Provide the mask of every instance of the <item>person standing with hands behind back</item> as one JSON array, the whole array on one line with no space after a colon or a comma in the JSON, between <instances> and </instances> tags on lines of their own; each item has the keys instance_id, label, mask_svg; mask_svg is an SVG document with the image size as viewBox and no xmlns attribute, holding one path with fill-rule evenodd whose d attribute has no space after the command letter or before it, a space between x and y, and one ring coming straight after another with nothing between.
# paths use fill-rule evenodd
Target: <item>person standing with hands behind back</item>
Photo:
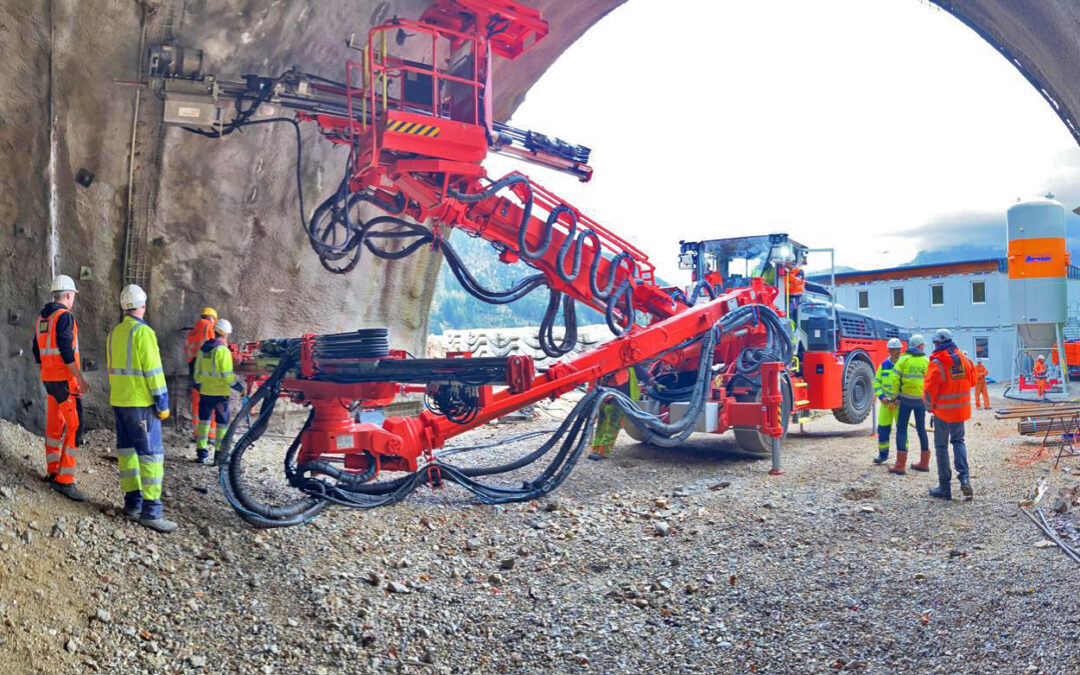
<instances>
[{"instance_id":1,"label":"person standing with hands behind back","mask_svg":"<svg viewBox=\"0 0 1080 675\"><path fill-rule=\"evenodd\" d=\"M178 524L164 518L161 498L164 469L164 451L160 423L169 417L169 401L156 334L144 320L147 297L145 291L135 284L123 288L120 299L125 318L110 333L107 340L107 356L111 404L114 410L117 438L116 442L121 485L125 493L124 514L150 529L164 533L175 531Z\"/></svg>"},{"instance_id":2,"label":"person standing with hands behind back","mask_svg":"<svg viewBox=\"0 0 1080 675\"><path fill-rule=\"evenodd\" d=\"M41 311L32 348L35 360L40 366L40 376L46 391L46 474L44 480L51 483L54 490L75 501L85 501L86 497L75 485L76 453L80 443L81 395L88 393L89 386L81 370L77 323L71 312L77 292L73 279L66 275L58 275L53 281L51 287L52 300Z\"/></svg>"}]
</instances>

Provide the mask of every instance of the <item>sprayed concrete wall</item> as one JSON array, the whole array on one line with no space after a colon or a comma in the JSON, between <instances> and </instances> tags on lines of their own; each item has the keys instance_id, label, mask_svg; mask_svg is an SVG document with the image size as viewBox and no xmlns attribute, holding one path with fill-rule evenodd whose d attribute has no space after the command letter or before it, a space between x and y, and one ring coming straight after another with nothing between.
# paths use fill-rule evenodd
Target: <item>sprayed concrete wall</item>
<instances>
[{"instance_id":1,"label":"sprayed concrete wall","mask_svg":"<svg viewBox=\"0 0 1080 675\"><path fill-rule=\"evenodd\" d=\"M131 184L131 209L145 263L150 301L148 318L158 334L168 375L187 373L182 358L183 329L207 303L234 322L238 340L344 330L373 325L389 326L396 344L422 354L427 331L427 314L439 262L425 251L391 265L368 257L347 277L324 272L300 228L294 174L295 150L291 127L259 127L225 140L210 140L158 126L156 102L143 95L135 129L135 172L129 166L136 89L113 81L137 79L141 43L164 39L206 50L206 71L231 78L247 73L277 73L290 66L343 78L347 38L394 16L419 16L428 0L144 0L21 0L0 3L0 90L0 309L0 415L40 430L44 420L43 395L29 351L34 317L46 300L49 281L55 272L75 276L81 289L75 308L92 393L87 398L88 423L96 426L110 421L105 391L103 339L119 317L117 296L124 281L125 237ZM498 63L495 71L497 116L504 120L523 99L528 89L563 50L622 0L575 3L547 0L533 2L551 21L551 35L532 52L514 62ZM305 128L302 180L309 213L337 183L346 157ZM74 183L82 167L96 175L88 189Z\"/></svg>"}]
</instances>

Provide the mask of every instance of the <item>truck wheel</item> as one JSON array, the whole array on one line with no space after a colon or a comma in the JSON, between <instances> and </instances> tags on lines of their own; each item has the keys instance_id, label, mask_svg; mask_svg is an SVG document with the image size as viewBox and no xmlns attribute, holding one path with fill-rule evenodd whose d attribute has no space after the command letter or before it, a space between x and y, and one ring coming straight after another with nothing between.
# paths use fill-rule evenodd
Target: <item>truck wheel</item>
<instances>
[{"instance_id":1,"label":"truck wheel","mask_svg":"<svg viewBox=\"0 0 1080 675\"><path fill-rule=\"evenodd\" d=\"M861 358L853 361L848 365L846 375L844 379L842 397L843 407L833 409L834 418L843 423L855 425L864 421L871 412L873 405L873 384L874 372L872 366Z\"/></svg>"},{"instance_id":2,"label":"truck wheel","mask_svg":"<svg viewBox=\"0 0 1080 675\"><path fill-rule=\"evenodd\" d=\"M772 437L763 433L755 427L747 428L734 427L734 432L736 443L741 451L757 457L770 457L772 450ZM781 441L786 438L792 410L792 396L790 382L787 377L781 377L781 384L782 399L781 406L781 425L783 429ZM740 398L740 401L760 401L760 391L753 396Z\"/></svg>"}]
</instances>

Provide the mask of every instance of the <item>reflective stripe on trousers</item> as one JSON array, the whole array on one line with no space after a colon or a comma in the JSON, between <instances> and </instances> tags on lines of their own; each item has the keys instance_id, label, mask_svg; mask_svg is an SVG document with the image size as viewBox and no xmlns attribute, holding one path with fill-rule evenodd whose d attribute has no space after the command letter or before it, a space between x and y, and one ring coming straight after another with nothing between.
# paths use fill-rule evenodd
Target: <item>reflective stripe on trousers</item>
<instances>
[{"instance_id":1,"label":"reflective stripe on trousers","mask_svg":"<svg viewBox=\"0 0 1080 675\"><path fill-rule=\"evenodd\" d=\"M164 449L162 444L160 423L152 407L114 407L117 431L117 453L121 484L125 494L125 508L133 508L141 503L142 518L161 518L161 500L164 469Z\"/></svg>"}]
</instances>

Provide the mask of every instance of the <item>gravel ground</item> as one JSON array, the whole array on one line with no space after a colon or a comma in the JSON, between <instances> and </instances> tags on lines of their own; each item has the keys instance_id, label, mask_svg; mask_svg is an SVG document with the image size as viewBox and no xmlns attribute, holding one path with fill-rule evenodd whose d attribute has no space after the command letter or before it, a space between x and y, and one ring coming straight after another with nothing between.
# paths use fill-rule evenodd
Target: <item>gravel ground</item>
<instances>
[{"instance_id":1,"label":"gravel ground","mask_svg":"<svg viewBox=\"0 0 1080 675\"><path fill-rule=\"evenodd\" d=\"M1041 536L1016 505L1041 476L1055 488L1076 485L1071 475L1005 463L1022 444L1012 423L981 412L968 427L975 501L944 503L924 497L933 473L895 477L869 463L876 447L867 426L855 430L824 417L785 443L785 476L768 476L769 463L734 455L732 438L700 435L676 450L652 449L622 438L613 458L599 463L583 461L558 493L540 502L499 507L477 505L460 488L419 492L404 504L365 514L333 508L303 528L256 532L237 519L220 494L215 470L189 463L190 443L171 437L166 470L167 514L182 523L178 534L161 536L122 521L110 432L94 432L82 453L80 482L93 502L73 505L38 482L43 442L21 428L3 422L0 431L0 658L4 673L126 672L285 673L392 672L565 673L821 673L855 669L867 673L1074 673L1080 671L1076 566L1059 550L1036 548ZM459 439L465 445L554 425L557 409L531 422L479 429ZM457 456L464 463L523 452L539 443L535 438L505 449Z\"/></svg>"}]
</instances>

